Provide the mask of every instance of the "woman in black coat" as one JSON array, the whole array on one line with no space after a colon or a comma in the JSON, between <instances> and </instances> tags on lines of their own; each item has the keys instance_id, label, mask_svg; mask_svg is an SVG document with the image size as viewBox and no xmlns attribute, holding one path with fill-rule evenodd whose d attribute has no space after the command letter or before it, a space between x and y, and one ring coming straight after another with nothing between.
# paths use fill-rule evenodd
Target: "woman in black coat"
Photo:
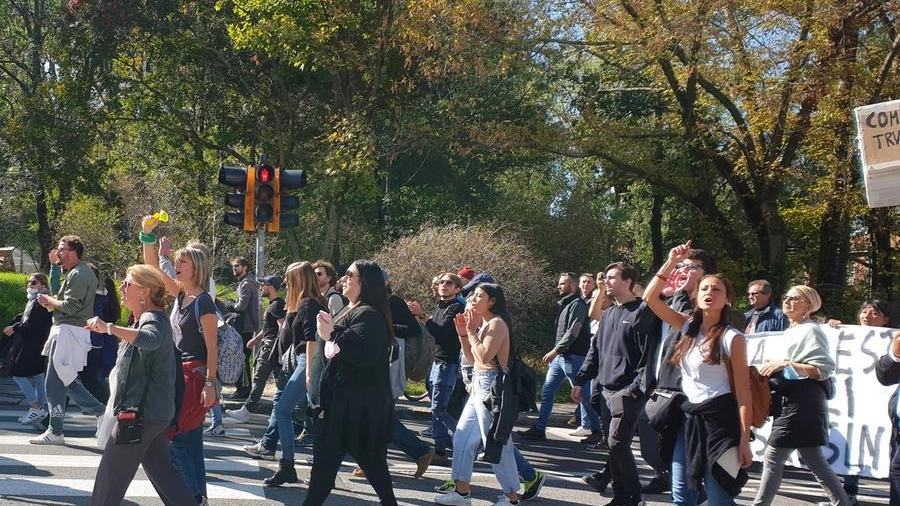
<instances>
[{"instance_id":1,"label":"woman in black coat","mask_svg":"<svg viewBox=\"0 0 900 506\"><path fill-rule=\"evenodd\" d=\"M41 305L36 303L37 295L49 293L49 281L43 273L33 273L29 278L27 288L28 299L24 312L16 316L3 331L6 338L14 339L6 358L14 362L11 372L12 376L30 404L30 408L18 421L23 424L29 424L43 419L47 412L43 409L47 402L45 392L45 383L46 359L41 353L48 337L52 322L51 313Z\"/></svg>"},{"instance_id":2,"label":"woman in black coat","mask_svg":"<svg viewBox=\"0 0 900 506\"><path fill-rule=\"evenodd\" d=\"M393 402L389 379L390 348L395 342L382 271L378 265L370 261L358 260L348 268L344 277L345 285L344 295L350 300L350 309L336 326L329 312L319 312L317 324L318 334L326 342L324 352L327 362L321 378L314 444L314 458L308 494L302 506L317 506L324 503L334 486L336 474L345 453L353 456L380 498L381 505L397 505L386 460L387 445L392 440Z\"/></svg>"}]
</instances>

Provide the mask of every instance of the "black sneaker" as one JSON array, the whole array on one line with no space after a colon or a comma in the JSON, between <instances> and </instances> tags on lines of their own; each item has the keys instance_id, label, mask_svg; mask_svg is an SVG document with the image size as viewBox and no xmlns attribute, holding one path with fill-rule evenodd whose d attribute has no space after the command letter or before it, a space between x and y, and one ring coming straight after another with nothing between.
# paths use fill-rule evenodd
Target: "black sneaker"
<instances>
[{"instance_id":1,"label":"black sneaker","mask_svg":"<svg viewBox=\"0 0 900 506\"><path fill-rule=\"evenodd\" d=\"M655 476L649 483L641 488L641 492L644 494L663 494L671 491L671 475L669 471L663 471Z\"/></svg>"},{"instance_id":2,"label":"black sneaker","mask_svg":"<svg viewBox=\"0 0 900 506\"><path fill-rule=\"evenodd\" d=\"M602 472L597 472L590 475L586 475L581 478L584 483L599 493L604 494L611 480L611 474L607 470Z\"/></svg>"},{"instance_id":3,"label":"black sneaker","mask_svg":"<svg viewBox=\"0 0 900 506\"><path fill-rule=\"evenodd\" d=\"M605 440L601 431L593 431L590 435L580 440L581 444L590 445L595 445L600 442Z\"/></svg>"},{"instance_id":4,"label":"black sneaker","mask_svg":"<svg viewBox=\"0 0 900 506\"><path fill-rule=\"evenodd\" d=\"M535 471L535 478L530 481L523 482L524 493L519 497L523 500L529 501L535 498L539 493L546 480L546 478L543 473L539 471Z\"/></svg>"},{"instance_id":5,"label":"black sneaker","mask_svg":"<svg viewBox=\"0 0 900 506\"><path fill-rule=\"evenodd\" d=\"M531 427L530 429L517 431L518 435L525 439L537 441L546 441L546 432L535 427Z\"/></svg>"}]
</instances>

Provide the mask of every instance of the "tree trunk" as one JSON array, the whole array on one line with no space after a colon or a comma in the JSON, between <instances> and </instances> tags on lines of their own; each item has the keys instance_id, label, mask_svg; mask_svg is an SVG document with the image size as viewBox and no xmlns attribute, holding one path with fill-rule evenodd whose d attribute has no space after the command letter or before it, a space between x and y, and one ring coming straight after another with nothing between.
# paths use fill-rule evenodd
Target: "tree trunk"
<instances>
[{"instance_id":1,"label":"tree trunk","mask_svg":"<svg viewBox=\"0 0 900 506\"><path fill-rule=\"evenodd\" d=\"M871 244L870 260L871 264L871 296L876 297L883 297L894 307L895 298L894 283L894 267L893 262L894 250L892 246L892 238L897 223L893 207L883 207L879 208L869 209L866 218Z\"/></svg>"},{"instance_id":2,"label":"tree trunk","mask_svg":"<svg viewBox=\"0 0 900 506\"><path fill-rule=\"evenodd\" d=\"M336 199L331 199L327 205L326 212L326 228L325 239L322 244L320 252L320 256L329 261L335 265L339 265L341 261L338 240L340 232L340 225L343 212L343 203Z\"/></svg>"},{"instance_id":3,"label":"tree trunk","mask_svg":"<svg viewBox=\"0 0 900 506\"><path fill-rule=\"evenodd\" d=\"M39 246L41 251L39 256L41 271L45 272L49 271L49 262L47 252L54 247L52 233L49 222L48 209L45 193L40 183L36 181L37 187L35 192L36 214L38 223L37 236Z\"/></svg>"},{"instance_id":4,"label":"tree trunk","mask_svg":"<svg viewBox=\"0 0 900 506\"><path fill-rule=\"evenodd\" d=\"M664 252L662 232L662 210L665 198L660 195L654 194L652 198L652 203L650 221L650 227L652 254L652 266L661 266L664 261Z\"/></svg>"}]
</instances>

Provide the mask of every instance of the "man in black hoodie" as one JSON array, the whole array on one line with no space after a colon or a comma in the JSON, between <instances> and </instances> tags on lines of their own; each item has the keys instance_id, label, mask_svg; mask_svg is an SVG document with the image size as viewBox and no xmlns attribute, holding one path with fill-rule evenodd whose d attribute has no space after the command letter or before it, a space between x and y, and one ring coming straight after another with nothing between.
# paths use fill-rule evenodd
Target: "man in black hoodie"
<instances>
[{"instance_id":1,"label":"man in black hoodie","mask_svg":"<svg viewBox=\"0 0 900 506\"><path fill-rule=\"evenodd\" d=\"M438 294L440 299L432 315L425 323L426 328L435 339L434 360L428 382L431 399L432 421L432 435L434 439L435 454L432 463L444 463L448 460L446 449L452 445L451 436L456 427L457 421L448 411L448 404L459 374L459 358L461 347L454 321L455 316L463 311L464 305L457 296L463 285L461 278L454 273L448 272L441 275L438 282ZM422 306L414 301L409 308L418 319L423 319Z\"/></svg>"},{"instance_id":2,"label":"man in black hoodie","mask_svg":"<svg viewBox=\"0 0 900 506\"><path fill-rule=\"evenodd\" d=\"M648 375L652 374L654 353L659 340L661 322L641 299L636 298L632 292L638 274L635 269L621 262L609 264L605 270L605 291L618 302L603 314L597 335L575 380L572 394L573 400L580 401L582 388L589 380L593 380L591 405L599 405L598 395L603 396L609 408L609 457L607 461L608 476L612 481L615 495L611 504L618 506L642 506L641 488L631 442L636 430L638 419L646 401L646 386L651 383Z\"/></svg>"}]
</instances>

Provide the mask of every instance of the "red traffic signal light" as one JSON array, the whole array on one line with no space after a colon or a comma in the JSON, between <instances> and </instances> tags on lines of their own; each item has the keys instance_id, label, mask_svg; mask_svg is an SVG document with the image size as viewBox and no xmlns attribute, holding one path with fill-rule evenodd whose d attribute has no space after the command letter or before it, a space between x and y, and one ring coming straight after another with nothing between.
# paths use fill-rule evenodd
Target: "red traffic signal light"
<instances>
[{"instance_id":1,"label":"red traffic signal light","mask_svg":"<svg viewBox=\"0 0 900 506\"><path fill-rule=\"evenodd\" d=\"M254 206L254 188L255 170L252 165L245 168L220 165L218 181L222 184L235 188L237 193L226 194L225 199L226 206L238 208L241 212L226 212L223 217L224 223L249 231L254 230L253 212Z\"/></svg>"},{"instance_id":2,"label":"red traffic signal light","mask_svg":"<svg viewBox=\"0 0 900 506\"><path fill-rule=\"evenodd\" d=\"M253 213L254 221L256 225L263 224L272 224L275 217L276 199L277 192L276 187L277 182L276 169L268 165L261 165L256 171L254 198L255 199Z\"/></svg>"}]
</instances>

